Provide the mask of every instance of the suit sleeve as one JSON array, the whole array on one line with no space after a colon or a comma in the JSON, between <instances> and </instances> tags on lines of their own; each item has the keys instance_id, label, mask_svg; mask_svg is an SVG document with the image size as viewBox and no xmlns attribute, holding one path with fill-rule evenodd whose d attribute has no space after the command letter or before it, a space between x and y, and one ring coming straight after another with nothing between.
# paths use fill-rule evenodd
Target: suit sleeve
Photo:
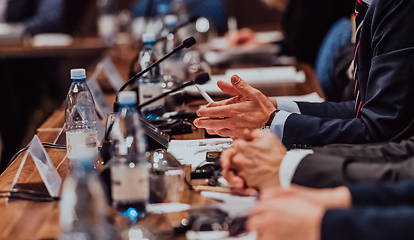
<instances>
[{"instance_id":1,"label":"suit sleeve","mask_svg":"<svg viewBox=\"0 0 414 240\"><path fill-rule=\"evenodd\" d=\"M414 178L414 137L396 144L393 142L372 144L350 145L343 144L329 145L322 148L313 148L313 154L307 156L301 160L296 169L292 179L292 183L306 186L319 188L332 187L357 183L378 182L395 182Z\"/></svg>"},{"instance_id":2,"label":"suit sleeve","mask_svg":"<svg viewBox=\"0 0 414 240\"><path fill-rule=\"evenodd\" d=\"M406 180L414 179L414 156L402 162L375 162L372 158L365 162L360 159L355 159L351 157L346 157L335 155L317 153L309 155L302 160L297 167L292 179L292 183L309 187L318 188L322 188L335 187L345 185L365 183L375 183L396 182Z\"/></svg>"},{"instance_id":3,"label":"suit sleeve","mask_svg":"<svg viewBox=\"0 0 414 240\"><path fill-rule=\"evenodd\" d=\"M400 207L389 207L385 208L371 207L358 207L347 210L328 210L324 215L321 226L321 240L329 239L344 240L353 239L376 240L382 240L397 239L402 240L414 239L414 208L406 206L402 206Z\"/></svg>"},{"instance_id":4,"label":"suit sleeve","mask_svg":"<svg viewBox=\"0 0 414 240\"><path fill-rule=\"evenodd\" d=\"M361 34L361 40L360 51L361 59L367 62L361 61L358 72L358 79L363 87L360 89L362 102L358 118L344 119L306 115L305 108L301 109L302 114L291 114L284 125L284 133L282 141L288 149L294 144L319 146L331 143L368 143L385 141L391 139L406 128L414 117L413 103L414 99L414 58L414 24L405 24L409 22L414 22L414 1L408 0L396 0L394 1L374 1L367 14ZM325 111L321 104L320 110ZM368 42L371 44L362 46ZM316 108L311 112L317 112Z\"/></svg>"},{"instance_id":5,"label":"suit sleeve","mask_svg":"<svg viewBox=\"0 0 414 240\"><path fill-rule=\"evenodd\" d=\"M393 205L409 205L414 206L414 181L410 181L402 182L396 184L374 185L357 185L348 187L350 191L352 197L352 201L353 205L359 206L372 205L384 206Z\"/></svg>"},{"instance_id":6,"label":"suit sleeve","mask_svg":"<svg viewBox=\"0 0 414 240\"><path fill-rule=\"evenodd\" d=\"M349 101L345 102L339 102L341 103L331 102L314 103L306 102L296 102L299 108L301 114L323 118L328 118L349 119L355 117L355 101Z\"/></svg>"}]
</instances>

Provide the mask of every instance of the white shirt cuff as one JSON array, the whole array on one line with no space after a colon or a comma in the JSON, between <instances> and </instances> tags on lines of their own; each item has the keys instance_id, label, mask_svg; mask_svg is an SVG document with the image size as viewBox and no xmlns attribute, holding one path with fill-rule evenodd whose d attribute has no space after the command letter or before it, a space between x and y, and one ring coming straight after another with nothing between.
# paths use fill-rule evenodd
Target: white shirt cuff
<instances>
[{"instance_id":1,"label":"white shirt cuff","mask_svg":"<svg viewBox=\"0 0 414 240\"><path fill-rule=\"evenodd\" d=\"M270 132L276 135L281 141L283 140L283 136L284 126L287 119L291 114L291 113L284 111L281 111L277 112L274 118L270 127Z\"/></svg>"},{"instance_id":2,"label":"white shirt cuff","mask_svg":"<svg viewBox=\"0 0 414 240\"><path fill-rule=\"evenodd\" d=\"M277 103L277 109L292 113L301 114L300 110L296 102L292 101L275 98L275 99Z\"/></svg>"},{"instance_id":3,"label":"white shirt cuff","mask_svg":"<svg viewBox=\"0 0 414 240\"><path fill-rule=\"evenodd\" d=\"M294 150L288 151L284 157L281 163L279 171L279 179L281 187L285 189L289 189L295 172L297 168L300 163L307 155L312 154L313 154L313 150L304 150L296 149Z\"/></svg>"}]
</instances>

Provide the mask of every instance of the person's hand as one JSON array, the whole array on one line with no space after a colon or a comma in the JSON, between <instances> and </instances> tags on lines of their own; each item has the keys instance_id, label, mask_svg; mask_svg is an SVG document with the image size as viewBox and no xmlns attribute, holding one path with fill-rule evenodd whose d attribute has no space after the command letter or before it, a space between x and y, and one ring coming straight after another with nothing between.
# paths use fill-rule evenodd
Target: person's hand
<instances>
[{"instance_id":1,"label":"person's hand","mask_svg":"<svg viewBox=\"0 0 414 240\"><path fill-rule=\"evenodd\" d=\"M225 150L221 155L222 175L227 181L231 187L238 189L246 194L251 195L252 189L261 190L279 185L279 168L282 160L286 153L286 149L273 134L258 129L254 131L244 130L243 135L243 140L237 140L233 142L232 148Z\"/></svg>"},{"instance_id":2,"label":"person's hand","mask_svg":"<svg viewBox=\"0 0 414 240\"><path fill-rule=\"evenodd\" d=\"M316 240L320 239L321 223L326 209L320 204L297 195L290 195L271 199L263 199L253 208L250 216L247 222L247 229L250 231L257 231L257 240L276 240L280 239L301 240Z\"/></svg>"},{"instance_id":3,"label":"person's hand","mask_svg":"<svg viewBox=\"0 0 414 240\"><path fill-rule=\"evenodd\" d=\"M254 31L249 28L243 28L234 33L231 32L227 32L225 36L227 38L229 45L230 46L249 45L256 45L260 44L256 40Z\"/></svg>"},{"instance_id":4,"label":"person's hand","mask_svg":"<svg viewBox=\"0 0 414 240\"><path fill-rule=\"evenodd\" d=\"M255 188L261 191L267 188L278 186L280 185L279 178L279 173L280 165L287 151L283 144L278 139L274 134L263 131L259 129L252 131L246 130L243 132L244 136L244 140L235 140L232 147L238 152L232 157L231 169L240 177L245 180L247 186Z\"/></svg>"},{"instance_id":5,"label":"person's hand","mask_svg":"<svg viewBox=\"0 0 414 240\"><path fill-rule=\"evenodd\" d=\"M206 128L208 133L235 138L240 138L243 129L254 129L263 127L268 120L270 115L277 107L276 102L269 99L258 90L253 88L236 75L231 76L231 85L223 82L219 80L218 85L224 92L235 96L235 97L219 102L207 104L207 108L198 110L197 114L200 118L195 119L194 124L200 128Z\"/></svg>"}]
</instances>

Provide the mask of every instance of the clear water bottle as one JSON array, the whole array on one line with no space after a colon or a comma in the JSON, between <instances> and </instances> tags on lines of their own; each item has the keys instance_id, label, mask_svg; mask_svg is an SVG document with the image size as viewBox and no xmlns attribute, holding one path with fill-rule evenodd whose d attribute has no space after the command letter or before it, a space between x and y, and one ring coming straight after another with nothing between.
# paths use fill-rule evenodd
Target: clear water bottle
<instances>
[{"instance_id":1,"label":"clear water bottle","mask_svg":"<svg viewBox=\"0 0 414 240\"><path fill-rule=\"evenodd\" d=\"M67 96L66 103L65 119L66 121L66 132L67 154L70 166L74 167L80 159L88 159L94 163L98 160L98 146L96 122L96 114L94 100L92 95L86 83L85 84L86 73L85 69L71 69L71 77L73 81L71 85Z\"/></svg>"},{"instance_id":2,"label":"clear water bottle","mask_svg":"<svg viewBox=\"0 0 414 240\"><path fill-rule=\"evenodd\" d=\"M111 162L110 170L111 172L111 185L113 204L117 212L135 221L139 218L144 216L145 212L145 207L149 199L149 171L146 153L147 151L147 144L144 131L141 127L138 113L135 107L137 97L135 92L131 91L129 92L123 92L119 93L118 98L120 105L120 109L115 118L111 133L111 137L114 143L114 156Z\"/></svg>"},{"instance_id":3,"label":"clear water bottle","mask_svg":"<svg viewBox=\"0 0 414 240\"><path fill-rule=\"evenodd\" d=\"M177 87L183 83L187 78L187 74L183 60L185 49L173 55L169 58L165 60L163 67L164 73L164 89L171 89ZM166 37L166 39L164 42L162 50L163 54L166 55L171 52L177 47L181 44L182 40L177 34L171 32L176 28L178 19L176 15L167 15L164 19L164 24L165 28L162 35Z\"/></svg>"},{"instance_id":4,"label":"clear water bottle","mask_svg":"<svg viewBox=\"0 0 414 240\"><path fill-rule=\"evenodd\" d=\"M162 34L164 36L166 36L166 40L163 49L163 54L165 55L172 51L181 44L181 42L179 38L176 34L170 32L175 29L177 25L178 17L174 15L166 15L164 19L164 28ZM181 58L182 60L182 54L178 53L170 57L176 59Z\"/></svg>"},{"instance_id":5,"label":"clear water bottle","mask_svg":"<svg viewBox=\"0 0 414 240\"><path fill-rule=\"evenodd\" d=\"M139 98L139 103L142 104L153 98L158 96L163 93L163 85L164 81L163 76L163 71L161 65L158 65L142 76L139 80L138 92ZM143 40L144 46L140 53L138 62L139 66L138 65L139 71L141 71L147 68L159 59L159 54L154 45L155 43L155 34L151 33L144 33L143 36ZM164 105L165 101L163 98L152 103L141 109L141 113L148 119L153 120L157 119L165 113L165 109Z\"/></svg>"},{"instance_id":6,"label":"clear water bottle","mask_svg":"<svg viewBox=\"0 0 414 240\"><path fill-rule=\"evenodd\" d=\"M83 239L87 240L100 239L120 239L119 235L112 225L107 221L107 203L103 188L99 179L93 172L93 166L87 157L80 160L77 165L76 171L72 171L70 175L66 178L63 185L62 194L60 205L60 223L61 229L60 240L74 240Z\"/></svg>"},{"instance_id":7,"label":"clear water bottle","mask_svg":"<svg viewBox=\"0 0 414 240\"><path fill-rule=\"evenodd\" d=\"M108 46L116 43L116 36L119 31L118 21L117 16L117 10L116 1L112 0L97 0L97 4L99 13L97 21L98 34Z\"/></svg>"}]
</instances>

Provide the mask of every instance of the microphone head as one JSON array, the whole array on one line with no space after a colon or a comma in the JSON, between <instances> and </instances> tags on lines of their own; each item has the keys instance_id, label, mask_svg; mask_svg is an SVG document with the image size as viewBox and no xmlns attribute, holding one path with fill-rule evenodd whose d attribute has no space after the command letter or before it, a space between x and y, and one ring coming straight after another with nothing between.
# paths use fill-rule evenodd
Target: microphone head
<instances>
[{"instance_id":1,"label":"microphone head","mask_svg":"<svg viewBox=\"0 0 414 240\"><path fill-rule=\"evenodd\" d=\"M190 37L186 39L185 39L182 44L182 46L186 48L190 48L192 46L196 43L196 41L194 37Z\"/></svg>"},{"instance_id":2,"label":"microphone head","mask_svg":"<svg viewBox=\"0 0 414 240\"><path fill-rule=\"evenodd\" d=\"M189 18L189 22L192 23L198 20L200 17L199 15L194 15Z\"/></svg>"},{"instance_id":3,"label":"microphone head","mask_svg":"<svg viewBox=\"0 0 414 240\"><path fill-rule=\"evenodd\" d=\"M210 80L210 77L208 73L203 73L199 75L195 78L194 82L199 85L202 85L206 83Z\"/></svg>"}]
</instances>

